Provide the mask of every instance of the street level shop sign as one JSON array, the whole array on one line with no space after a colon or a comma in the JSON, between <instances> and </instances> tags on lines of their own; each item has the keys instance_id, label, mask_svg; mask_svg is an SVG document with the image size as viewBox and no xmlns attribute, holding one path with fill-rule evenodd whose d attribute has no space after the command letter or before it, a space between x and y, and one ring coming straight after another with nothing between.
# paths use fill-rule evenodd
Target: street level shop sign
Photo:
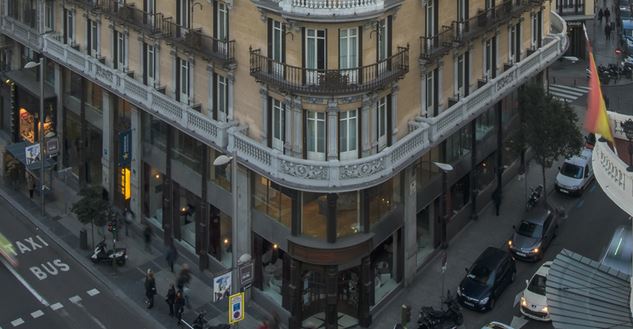
<instances>
[{"instance_id":1,"label":"street level shop sign","mask_svg":"<svg viewBox=\"0 0 633 329\"><path fill-rule=\"evenodd\" d=\"M245 316L244 303L244 294L245 293L242 292L229 296L229 311L228 309L229 317L229 323L234 324L244 320Z\"/></svg>"},{"instance_id":2,"label":"street level shop sign","mask_svg":"<svg viewBox=\"0 0 633 329\"><path fill-rule=\"evenodd\" d=\"M132 149L131 140L132 134L131 130L120 132L119 137L119 166L127 166L131 164Z\"/></svg>"},{"instance_id":3,"label":"street level shop sign","mask_svg":"<svg viewBox=\"0 0 633 329\"><path fill-rule=\"evenodd\" d=\"M242 289L247 289L252 284L253 280L254 266L252 261L249 261L245 263L240 265L239 266L239 274L240 282Z\"/></svg>"}]
</instances>

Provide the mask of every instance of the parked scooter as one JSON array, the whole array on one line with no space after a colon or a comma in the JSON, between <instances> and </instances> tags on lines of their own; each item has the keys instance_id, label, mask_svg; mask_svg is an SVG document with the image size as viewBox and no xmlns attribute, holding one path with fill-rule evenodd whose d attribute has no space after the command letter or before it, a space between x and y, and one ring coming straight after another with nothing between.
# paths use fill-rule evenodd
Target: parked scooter
<instances>
[{"instance_id":1,"label":"parked scooter","mask_svg":"<svg viewBox=\"0 0 633 329\"><path fill-rule=\"evenodd\" d=\"M528 210L534 208L540 201L543 195L543 185L539 185L534 188L530 188L531 191L526 204L526 209Z\"/></svg>"},{"instance_id":2,"label":"parked scooter","mask_svg":"<svg viewBox=\"0 0 633 329\"><path fill-rule=\"evenodd\" d=\"M432 307L424 306L422 307L418 317L418 329L452 329L456 328L463 323L463 316L460 305L455 297L452 297L449 290L446 297L442 302L440 310L436 310Z\"/></svg>"},{"instance_id":3,"label":"parked scooter","mask_svg":"<svg viewBox=\"0 0 633 329\"><path fill-rule=\"evenodd\" d=\"M201 312L197 316L192 323L192 325L193 329L205 329L205 327L208 321L205 319L206 312ZM230 325L226 324L217 324L219 325L210 326L206 327L208 329L230 329Z\"/></svg>"},{"instance_id":4,"label":"parked scooter","mask_svg":"<svg viewBox=\"0 0 633 329\"><path fill-rule=\"evenodd\" d=\"M113 250L108 248L105 239L96 245L92 255L90 257L93 263L105 263L112 264L113 261L116 261L117 265L124 265L127 259L127 255L126 248L117 248Z\"/></svg>"}]
</instances>

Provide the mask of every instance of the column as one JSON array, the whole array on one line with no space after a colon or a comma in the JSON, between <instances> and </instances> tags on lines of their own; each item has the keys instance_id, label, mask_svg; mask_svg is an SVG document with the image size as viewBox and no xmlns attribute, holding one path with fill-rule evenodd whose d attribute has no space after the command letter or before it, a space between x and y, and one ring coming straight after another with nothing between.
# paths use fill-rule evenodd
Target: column
<instances>
[{"instance_id":1,"label":"column","mask_svg":"<svg viewBox=\"0 0 633 329\"><path fill-rule=\"evenodd\" d=\"M375 123L376 119L375 112L375 108L372 112L372 98L364 94L363 97L361 112L361 138L362 156L364 157L370 155L371 151L370 130L374 135L376 132ZM371 129L369 124L370 120L372 123Z\"/></svg>"},{"instance_id":2,"label":"column","mask_svg":"<svg viewBox=\"0 0 633 329\"><path fill-rule=\"evenodd\" d=\"M496 161L497 163L496 167L497 179L497 186L496 188L499 194L500 201L502 197L503 181L503 172L505 169L503 163L503 155L504 151L503 142L503 134L502 111L503 102L499 101L495 106L495 111L497 143L497 157Z\"/></svg>"},{"instance_id":3,"label":"column","mask_svg":"<svg viewBox=\"0 0 633 329\"><path fill-rule=\"evenodd\" d=\"M336 265L330 265L325 267L325 281L326 297L325 320L325 329L338 329L338 321L337 304L338 298L337 294L338 284L338 270Z\"/></svg>"},{"instance_id":4,"label":"column","mask_svg":"<svg viewBox=\"0 0 633 329\"><path fill-rule=\"evenodd\" d=\"M163 185L162 190L163 202L162 206L163 212L163 220L164 242L168 244L172 243L172 228L173 224L172 215L173 202L178 201L172 197L171 168L171 150L173 142L173 137L172 137L174 128L167 124L167 135L165 153L166 162L165 171L163 178Z\"/></svg>"},{"instance_id":5,"label":"column","mask_svg":"<svg viewBox=\"0 0 633 329\"><path fill-rule=\"evenodd\" d=\"M80 188L84 188L86 184L86 150L85 152L86 145L87 133L86 131L87 127L85 115L86 109L86 80L82 75L81 79L80 113L80 137L78 154L79 162L79 166L78 170L79 174L79 184Z\"/></svg>"},{"instance_id":6,"label":"column","mask_svg":"<svg viewBox=\"0 0 633 329\"><path fill-rule=\"evenodd\" d=\"M197 253L199 256L199 268L201 271L209 267L209 258L208 254L209 248L209 239L210 233L209 229L210 221L207 196L207 192L210 160L209 159L209 151L207 146L205 146L202 158L202 167L201 174L202 178L201 187L201 195L199 207L199 216L196 216L197 221L196 236L196 245Z\"/></svg>"},{"instance_id":7,"label":"column","mask_svg":"<svg viewBox=\"0 0 633 329\"><path fill-rule=\"evenodd\" d=\"M417 185L415 165L412 165L404 170L405 179L404 180L404 221L403 225L404 265L404 283L406 287L413 282L417 269L417 252L418 248L417 241Z\"/></svg>"},{"instance_id":8,"label":"column","mask_svg":"<svg viewBox=\"0 0 633 329\"><path fill-rule=\"evenodd\" d=\"M237 201L237 205L232 208L238 211L233 217L233 223L232 230L234 233L234 238L233 247L234 259L239 259L240 256L244 254L251 254L251 208L250 173L248 169L244 167L238 166L237 173L237 180L233 186L236 186L236 191L231 191L238 194L234 197L234 201Z\"/></svg>"},{"instance_id":9,"label":"column","mask_svg":"<svg viewBox=\"0 0 633 329\"><path fill-rule=\"evenodd\" d=\"M131 162L130 166L131 172L131 190L130 211L132 212L134 220L139 220L142 216L142 193L141 195L142 187L142 170L143 166L142 157L142 122L141 124L142 116L141 110L133 106L131 108L131 120L130 118L131 126Z\"/></svg>"},{"instance_id":10,"label":"column","mask_svg":"<svg viewBox=\"0 0 633 329\"><path fill-rule=\"evenodd\" d=\"M191 55L188 59L190 65L189 68L189 104L192 106L196 105L195 92L195 57Z\"/></svg>"},{"instance_id":11,"label":"column","mask_svg":"<svg viewBox=\"0 0 633 329\"><path fill-rule=\"evenodd\" d=\"M54 91L56 96L56 101L57 123L55 127L59 142L58 145L59 149L58 156L58 170L63 168L63 164L65 163L64 154L65 151L64 146L64 137L65 139L64 124L65 110L63 104L63 81L62 76L63 70L61 65L55 63L54 66L55 77L54 82Z\"/></svg>"},{"instance_id":12,"label":"column","mask_svg":"<svg viewBox=\"0 0 633 329\"><path fill-rule=\"evenodd\" d=\"M116 175L114 175L114 142L113 138L114 128L114 113L113 98L117 96L112 95L107 91L103 89L102 104L102 146L103 146L101 163L102 165L102 187L107 190L109 195L113 196L115 192L115 187ZM132 151L136 151L133 147Z\"/></svg>"},{"instance_id":13,"label":"column","mask_svg":"<svg viewBox=\"0 0 633 329\"><path fill-rule=\"evenodd\" d=\"M326 123L327 136L326 140L327 160L334 160L338 159L338 140L337 136L338 126L338 111L336 102L329 102L327 110L327 125Z\"/></svg>"},{"instance_id":14,"label":"column","mask_svg":"<svg viewBox=\"0 0 633 329\"><path fill-rule=\"evenodd\" d=\"M172 88L174 98L175 97L177 97L177 93L176 86L177 86L176 81L178 74L178 69L176 63L176 51L171 49L170 54L171 64L170 64L172 68L171 82L171 86L173 86L173 90ZM157 69L158 72L161 69ZM169 85L169 83L166 84Z\"/></svg>"},{"instance_id":15,"label":"column","mask_svg":"<svg viewBox=\"0 0 633 329\"><path fill-rule=\"evenodd\" d=\"M396 84L393 88L392 86L391 95L391 110L392 136L390 145L394 145L397 141L398 129L398 120L397 101L399 88Z\"/></svg>"},{"instance_id":16,"label":"column","mask_svg":"<svg viewBox=\"0 0 633 329\"><path fill-rule=\"evenodd\" d=\"M470 154L471 158L470 184L471 192L471 220L477 220L478 218L477 202L478 198L479 190L477 172L477 155L478 151L476 135L476 119L469 123L471 130L471 150Z\"/></svg>"},{"instance_id":17,"label":"column","mask_svg":"<svg viewBox=\"0 0 633 329\"><path fill-rule=\"evenodd\" d=\"M268 106L268 90L266 84L261 84L259 92L260 94L260 103L262 123L260 129L261 132L260 136L260 140L267 143L269 134L268 127L269 129L269 120L268 115L269 111Z\"/></svg>"},{"instance_id":18,"label":"column","mask_svg":"<svg viewBox=\"0 0 633 329\"><path fill-rule=\"evenodd\" d=\"M283 262L290 261L290 281L288 285L289 302L290 308L289 329L302 328L302 316L303 298L303 285L301 263L294 259L286 258Z\"/></svg>"},{"instance_id":19,"label":"column","mask_svg":"<svg viewBox=\"0 0 633 329\"><path fill-rule=\"evenodd\" d=\"M214 83L213 85L214 73L214 68L212 63L208 63L210 64L207 64L208 86L207 115L209 117L217 120L217 117L214 111L214 94L213 89Z\"/></svg>"},{"instance_id":20,"label":"column","mask_svg":"<svg viewBox=\"0 0 633 329\"><path fill-rule=\"evenodd\" d=\"M327 243L336 243L336 233L337 225L336 221L337 209L337 203L338 195L335 193L328 193L327 196L327 220L326 227Z\"/></svg>"},{"instance_id":21,"label":"column","mask_svg":"<svg viewBox=\"0 0 633 329\"><path fill-rule=\"evenodd\" d=\"M234 71L229 71L227 75L228 81L228 103L227 101L228 107L228 121L233 121L235 120L234 115L234 87L235 75Z\"/></svg>"},{"instance_id":22,"label":"column","mask_svg":"<svg viewBox=\"0 0 633 329\"><path fill-rule=\"evenodd\" d=\"M294 129L294 141L292 145L293 156L301 158L303 154L303 116L301 98L299 97L295 97L293 103L292 111L293 115Z\"/></svg>"},{"instance_id":23,"label":"column","mask_svg":"<svg viewBox=\"0 0 633 329\"><path fill-rule=\"evenodd\" d=\"M370 257L369 256L362 258L360 267L359 286L359 298L358 313L359 325L362 327L368 327L371 325L372 319L370 311L370 290L373 289L373 283L371 275L371 264Z\"/></svg>"},{"instance_id":24,"label":"column","mask_svg":"<svg viewBox=\"0 0 633 329\"><path fill-rule=\"evenodd\" d=\"M284 127L285 131L284 142L284 154L291 154L293 146L292 145L292 138L293 128L291 123L293 114L292 107L292 99L289 97L287 95L283 102L284 110Z\"/></svg>"}]
</instances>

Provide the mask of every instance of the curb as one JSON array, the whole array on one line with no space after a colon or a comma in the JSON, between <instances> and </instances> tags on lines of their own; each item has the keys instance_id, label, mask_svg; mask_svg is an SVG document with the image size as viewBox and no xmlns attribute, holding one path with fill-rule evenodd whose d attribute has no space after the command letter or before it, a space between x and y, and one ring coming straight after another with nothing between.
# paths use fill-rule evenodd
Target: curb
<instances>
[{"instance_id":1,"label":"curb","mask_svg":"<svg viewBox=\"0 0 633 329\"><path fill-rule=\"evenodd\" d=\"M153 328L166 328L162 324L152 317L139 306L135 303L117 286L103 274L98 271L92 264L87 263L87 260L65 242L61 239L42 223L41 218L36 217L15 200L8 195L4 188L0 188L0 197L8 202L10 206L14 208L26 218L35 226L53 240L53 242L66 252L96 279L109 289L114 296L120 299L139 316L143 317L147 321L151 324Z\"/></svg>"}]
</instances>

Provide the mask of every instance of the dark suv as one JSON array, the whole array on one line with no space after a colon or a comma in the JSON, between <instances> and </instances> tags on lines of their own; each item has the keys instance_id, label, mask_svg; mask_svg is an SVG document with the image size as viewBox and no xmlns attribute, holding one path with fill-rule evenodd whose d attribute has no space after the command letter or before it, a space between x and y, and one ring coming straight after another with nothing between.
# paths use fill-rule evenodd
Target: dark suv
<instances>
[{"instance_id":1,"label":"dark suv","mask_svg":"<svg viewBox=\"0 0 633 329\"><path fill-rule=\"evenodd\" d=\"M488 247L477 259L471 267L466 269L466 277L461 282L457 289L458 300L463 305L468 308L479 311L493 310L496 299L500 296L504 289L512 283L516 276L516 264L510 253L504 250L492 247Z\"/></svg>"},{"instance_id":2,"label":"dark suv","mask_svg":"<svg viewBox=\"0 0 633 329\"><path fill-rule=\"evenodd\" d=\"M528 212L520 223L518 227L514 226L515 231L507 244L509 249L517 258L529 261L537 261L543 258L544 252L556 235L558 226L558 218L555 212L549 209L543 208L536 208Z\"/></svg>"}]
</instances>

